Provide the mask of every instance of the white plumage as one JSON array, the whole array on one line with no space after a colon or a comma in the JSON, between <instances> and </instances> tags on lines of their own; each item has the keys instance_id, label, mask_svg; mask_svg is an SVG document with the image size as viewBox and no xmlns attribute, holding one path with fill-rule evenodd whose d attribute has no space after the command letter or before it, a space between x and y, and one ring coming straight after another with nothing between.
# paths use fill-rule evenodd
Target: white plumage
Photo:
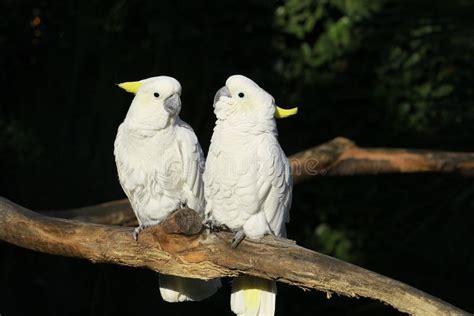
<instances>
[{"instance_id":1,"label":"white plumage","mask_svg":"<svg viewBox=\"0 0 474 316\"><path fill-rule=\"evenodd\" d=\"M120 126L116 137L114 153L120 182L123 189L130 201L140 226L135 230L135 238L144 227L157 224L178 207L185 204L203 215L205 206L202 177L204 158L201 148L193 129L179 118L181 86L176 79L165 76L159 76L136 82L120 84L123 89L136 94L124 121ZM160 279L160 291L164 300L171 302L194 300L201 300L214 294L220 285L220 280L206 281L162 275Z\"/></svg>"},{"instance_id":2,"label":"white plumage","mask_svg":"<svg viewBox=\"0 0 474 316\"><path fill-rule=\"evenodd\" d=\"M278 110L271 95L266 92L251 80L243 76L235 75L226 80L226 86L219 90L214 101L214 108L217 119L206 163L204 178L206 203L206 211L214 220L227 226L234 231L253 239L260 238L267 234L286 237L285 223L289 221L289 211L292 195L292 181L289 161L278 143L275 114ZM231 308L237 315L274 315L276 287L274 282L256 278L242 277L234 281L231 299Z\"/></svg>"}]
</instances>

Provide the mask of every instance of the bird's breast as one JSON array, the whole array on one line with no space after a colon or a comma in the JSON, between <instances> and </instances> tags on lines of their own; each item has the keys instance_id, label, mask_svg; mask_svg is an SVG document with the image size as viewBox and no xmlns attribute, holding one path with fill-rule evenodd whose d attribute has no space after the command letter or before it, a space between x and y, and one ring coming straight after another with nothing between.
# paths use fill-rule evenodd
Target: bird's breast
<instances>
[{"instance_id":1,"label":"bird's breast","mask_svg":"<svg viewBox=\"0 0 474 316\"><path fill-rule=\"evenodd\" d=\"M182 161L177 141L158 141L152 138L144 139L135 139L131 137L124 137L120 140L118 139L116 143L116 158L117 162L124 170L122 178L132 178L137 179L137 184L145 185L150 192L166 192L168 190L174 190L182 179L178 175L182 174ZM129 179L120 179L125 181Z\"/></svg>"}]
</instances>

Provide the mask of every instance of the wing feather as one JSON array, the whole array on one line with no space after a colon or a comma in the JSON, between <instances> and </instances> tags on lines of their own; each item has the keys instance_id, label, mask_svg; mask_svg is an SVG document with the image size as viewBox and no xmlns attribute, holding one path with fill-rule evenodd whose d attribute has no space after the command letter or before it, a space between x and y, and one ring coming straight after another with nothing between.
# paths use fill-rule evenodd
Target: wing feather
<instances>
[{"instance_id":1,"label":"wing feather","mask_svg":"<svg viewBox=\"0 0 474 316\"><path fill-rule=\"evenodd\" d=\"M177 136L183 164L183 176L182 176L184 196L189 207L193 208L200 213L204 212L205 205L204 194L204 190L202 178L204 164L205 160L203 152L193 129L186 123L179 120L178 125Z\"/></svg>"},{"instance_id":2,"label":"wing feather","mask_svg":"<svg viewBox=\"0 0 474 316\"><path fill-rule=\"evenodd\" d=\"M263 160L259 165L258 175L260 191L258 191L259 199L262 203L261 208L264 210L267 222L273 233L278 236L286 237L286 232L285 223L289 221L289 210L291 206L292 194L292 182L290 165L288 159L275 138L275 141L270 140L272 149L268 152L268 147L264 146L264 148L267 152L261 151L258 158Z\"/></svg>"}]
</instances>

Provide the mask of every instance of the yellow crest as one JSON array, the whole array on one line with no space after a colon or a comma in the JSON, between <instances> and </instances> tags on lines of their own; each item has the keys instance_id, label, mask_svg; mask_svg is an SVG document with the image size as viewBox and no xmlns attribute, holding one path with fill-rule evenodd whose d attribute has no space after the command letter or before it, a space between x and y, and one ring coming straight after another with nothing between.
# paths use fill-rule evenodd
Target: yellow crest
<instances>
[{"instance_id":1,"label":"yellow crest","mask_svg":"<svg viewBox=\"0 0 474 316\"><path fill-rule=\"evenodd\" d=\"M297 107L289 109L284 109L277 106L275 112L275 117L278 118L284 118L297 114L298 110L298 108Z\"/></svg>"},{"instance_id":2,"label":"yellow crest","mask_svg":"<svg viewBox=\"0 0 474 316\"><path fill-rule=\"evenodd\" d=\"M140 81L135 81L133 82L126 82L118 84L119 87L130 93L132 93L136 94L139 89L142 85L142 82Z\"/></svg>"}]
</instances>

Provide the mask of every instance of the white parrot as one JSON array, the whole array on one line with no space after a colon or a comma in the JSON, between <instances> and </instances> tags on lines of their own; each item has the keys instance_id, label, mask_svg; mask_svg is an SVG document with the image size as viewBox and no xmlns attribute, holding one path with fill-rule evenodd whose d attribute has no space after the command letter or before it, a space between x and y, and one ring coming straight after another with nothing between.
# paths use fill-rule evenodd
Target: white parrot
<instances>
[{"instance_id":1,"label":"white parrot","mask_svg":"<svg viewBox=\"0 0 474 316\"><path fill-rule=\"evenodd\" d=\"M186 205L204 216L205 204L202 177L204 159L201 147L192 128L180 119L179 115L181 108L181 85L175 78L164 76L158 76L139 81L119 84L121 88L135 95L124 121L119 127L115 142L114 154L121 186L129 199L140 226L135 229L133 237L137 239L139 232L146 227L157 224L178 207ZM164 275L160 275L160 291L164 300L169 302L198 301L213 295L221 285L220 279L207 281Z\"/></svg>"},{"instance_id":2,"label":"white parrot","mask_svg":"<svg viewBox=\"0 0 474 316\"><path fill-rule=\"evenodd\" d=\"M297 108L286 110L276 106L273 97L248 78L240 75L235 75L228 78L226 85L218 91L214 99L214 109L217 119L208 154L204 176L206 204L206 213L218 224L224 224L236 233L231 246L236 247L245 236L252 239L258 239L267 234L286 237L285 223L289 221L289 213L292 197L292 181L289 161L278 143L275 117L281 118L296 114ZM246 316L264 316L275 315L276 282L258 278L245 276L234 279L232 287L231 308L235 314Z\"/></svg>"}]
</instances>

